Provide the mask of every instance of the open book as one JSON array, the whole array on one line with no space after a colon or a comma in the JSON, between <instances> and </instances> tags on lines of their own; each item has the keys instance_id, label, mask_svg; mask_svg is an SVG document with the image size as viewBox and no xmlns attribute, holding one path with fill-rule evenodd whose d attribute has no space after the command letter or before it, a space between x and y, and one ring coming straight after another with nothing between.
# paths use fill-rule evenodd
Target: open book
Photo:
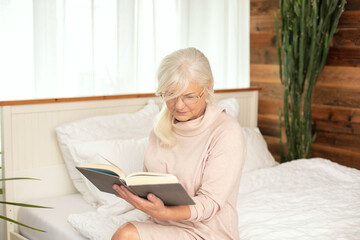
<instances>
[{"instance_id":1,"label":"open book","mask_svg":"<svg viewBox=\"0 0 360 240\"><path fill-rule=\"evenodd\" d=\"M183 205L193 205L194 203L191 198L175 176L171 174L166 174L147 172L137 172L126 176L123 171L114 165L95 163L88 163L75 167L101 191L115 194L119 194L112 188L113 184L123 185L131 192L143 198L147 198L147 193L152 193L161 199L166 206Z\"/></svg>"}]
</instances>

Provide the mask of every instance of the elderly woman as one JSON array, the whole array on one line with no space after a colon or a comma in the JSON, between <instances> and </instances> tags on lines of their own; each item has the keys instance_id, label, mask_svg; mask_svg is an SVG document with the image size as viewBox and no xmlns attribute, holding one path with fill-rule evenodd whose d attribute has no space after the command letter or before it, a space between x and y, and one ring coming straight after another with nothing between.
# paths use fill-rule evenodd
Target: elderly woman
<instances>
[{"instance_id":1,"label":"elderly woman","mask_svg":"<svg viewBox=\"0 0 360 240\"><path fill-rule=\"evenodd\" d=\"M147 199L140 198L134 195L125 188L114 185L114 189L118 192L119 196L124 199L135 207L151 216L150 220L146 222L131 222L122 226L117 230L112 239L129 239L133 240L162 239L180 240L193 239L212 239L221 240L239 239L238 232L238 216L236 210L236 203L242 167L245 157L245 149L240 127L237 121L225 113L224 109L210 103L213 92L213 78L209 62L202 52L194 48L189 48L176 51L164 58L160 65L158 72L158 87L157 94L163 98L166 104L159 116L150 135L144 162L145 171L175 174L194 201L196 205L170 206L165 206L162 201L153 194L148 194Z\"/></svg>"}]
</instances>

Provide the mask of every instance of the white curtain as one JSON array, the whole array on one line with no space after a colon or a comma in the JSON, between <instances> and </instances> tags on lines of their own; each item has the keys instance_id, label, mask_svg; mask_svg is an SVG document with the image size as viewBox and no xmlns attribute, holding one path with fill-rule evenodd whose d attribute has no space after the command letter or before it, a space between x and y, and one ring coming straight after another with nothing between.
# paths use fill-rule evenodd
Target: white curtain
<instances>
[{"instance_id":1,"label":"white curtain","mask_svg":"<svg viewBox=\"0 0 360 240\"><path fill-rule=\"evenodd\" d=\"M31 0L0 0L0 100L39 98L46 98L154 92L156 88L156 70L161 58L177 49L191 46L196 47L205 53L209 58L215 79L215 89L249 87L249 0Z\"/></svg>"}]
</instances>

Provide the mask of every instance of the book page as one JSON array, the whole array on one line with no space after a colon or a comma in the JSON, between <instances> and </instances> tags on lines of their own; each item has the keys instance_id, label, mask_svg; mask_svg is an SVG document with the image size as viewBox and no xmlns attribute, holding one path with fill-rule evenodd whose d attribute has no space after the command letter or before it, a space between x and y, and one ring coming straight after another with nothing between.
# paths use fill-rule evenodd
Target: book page
<instances>
[{"instance_id":1,"label":"book page","mask_svg":"<svg viewBox=\"0 0 360 240\"><path fill-rule=\"evenodd\" d=\"M115 166L107 164L97 163L86 163L81 165L78 167L93 169L93 170L102 172L106 173L106 171L108 171L115 173L119 178L124 179L126 178L126 176L123 171L119 168ZM105 171L103 171L104 169Z\"/></svg>"},{"instance_id":2,"label":"book page","mask_svg":"<svg viewBox=\"0 0 360 240\"><path fill-rule=\"evenodd\" d=\"M160 184L177 183L179 182L176 176L175 176L171 174L167 174L148 172L136 172L138 173L133 173L127 176L125 180L128 186L141 185Z\"/></svg>"}]
</instances>

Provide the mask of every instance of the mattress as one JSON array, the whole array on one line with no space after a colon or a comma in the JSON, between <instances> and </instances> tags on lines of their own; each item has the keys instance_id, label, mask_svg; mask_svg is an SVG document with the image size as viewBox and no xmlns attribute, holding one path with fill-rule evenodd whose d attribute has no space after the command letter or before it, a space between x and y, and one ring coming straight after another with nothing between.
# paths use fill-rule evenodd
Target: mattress
<instances>
[{"instance_id":1,"label":"mattress","mask_svg":"<svg viewBox=\"0 0 360 240\"><path fill-rule=\"evenodd\" d=\"M70 195L48 199L34 200L27 203L32 204L50 207L53 209L25 208L23 207L19 209L19 221L27 225L46 231L45 233L37 231L24 227L20 227L20 234L25 237L31 240L62 240L66 239L77 240L81 240L86 239L75 230L67 221L69 214L74 213L81 213L96 210L92 206L85 202L80 194L72 194Z\"/></svg>"}]
</instances>

